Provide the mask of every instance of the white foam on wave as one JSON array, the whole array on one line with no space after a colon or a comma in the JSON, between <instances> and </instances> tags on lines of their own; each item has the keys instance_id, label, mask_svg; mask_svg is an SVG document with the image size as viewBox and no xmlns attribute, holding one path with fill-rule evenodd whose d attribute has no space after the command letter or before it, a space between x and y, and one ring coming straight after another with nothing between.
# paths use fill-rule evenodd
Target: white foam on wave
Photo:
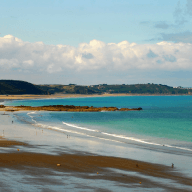
<instances>
[{"instance_id":1,"label":"white foam on wave","mask_svg":"<svg viewBox=\"0 0 192 192\"><path fill-rule=\"evenodd\" d=\"M34 120L33 116L30 115L33 114L38 113L35 111L34 112L30 112L26 114L30 117L31 117L32 121L34 121L36 123L38 122L35 120Z\"/></svg>"},{"instance_id":2,"label":"white foam on wave","mask_svg":"<svg viewBox=\"0 0 192 192\"><path fill-rule=\"evenodd\" d=\"M33 124L33 126L34 126L46 129L57 130L63 132L73 133L87 136L103 140L116 142L120 143L124 143L125 142L109 139L95 136L80 132L69 130L57 127L47 125L43 124L35 123L37 124Z\"/></svg>"},{"instance_id":3,"label":"white foam on wave","mask_svg":"<svg viewBox=\"0 0 192 192\"><path fill-rule=\"evenodd\" d=\"M95 132L99 132L100 131L95 130L82 127L81 127L71 124L63 122L62 123L64 124L71 127L84 130Z\"/></svg>"},{"instance_id":4,"label":"white foam on wave","mask_svg":"<svg viewBox=\"0 0 192 192\"><path fill-rule=\"evenodd\" d=\"M159 146L163 146L171 148L181 149L183 150L192 151L191 149L181 147L173 146L165 144L164 145L162 144L151 142L142 140L142 139L135 138L133 137L129 137L121 135L112 134L104 132L101 132L99 133L110 136L117 138L129 140L134 141L140 143L151 145ZM90 131L97 132L99 131L86 128L77 126L72 124L69 124L64 122L62 123L68 126L76 128ZM114 141L113 139L112 141Z\"/></svg>"},{"instance_id":5,"label":"white foam on wave","mask_svg":"<svg viewBox=\"0 0 192 192\"><path fill-rule=\"evenodd\" d=\"M84 130L92 132L99 132L104 135L107 135L112 137L117 138L128 140L134 141L140 143L151 145L159 146L163 146L165 147L179 149L188 151L192 151L192 149L185 148L176 146L172 146L167 144L162 144L156 143L145 141L144 140L132 137L128 137L123 135L112 134L104 132L100 132L100 131L87 128L78 126L76 125L63 122L62 122L63 124L77 129ZM87 136L101 139L106 140L117 142L124 143L123 141L113 140L115 139L109 139L97 136L89 135L90 134L75 131L51 126L38 123L36 120L34 120L32 115L30 114L34 114L37 112L30 112L26 114L31 117L32 121L36 122L35 123L34 126L36 126L47 129L57 130L59 131L73 133Z\"/></svg>"},{"instance_id":6,"label":"white foam on wave","mask_svg":"<svg viewBox=\"0 0 192 192\"><path fill-rule=\"evenodd\" d=\"M34 114L38 112L30 112L26 114L31 117L32 121L33 121L36 123L32 125L34 126L46 129L57 130L63 132L73 133L87 136L100 139L110 141L121 143L125 143L120 141L104 138L95 136L86 134L86 133L79 132L71 130L64 129L59 127L52 126L38 123L38 122L33 119L33 118L34 117L29 114ZM64 122L62 123L68 126L72 126L79 129L82 129L95 132L99 132L100 131L85 128L73 125L74 124L68 124Z\"/></svg>"},{"instance_id":7,"label":"white foam on wave","mask_svg":"<svg viewBox=\"0 0 192 192\"><path fill-rule=\"evenodd\" d=\"M26 113L28 114L26 115L34 114L37 112L35 111L33 112Z\"/></svg>"},{"instance_id":8,"label":"white foam on wave","mask_svg":"<svg viewBox=\"0 0 192 192\"><path fill-rule=\"evenodd\" d=\"M166 147L180 149L190 151L192 151L191 149L181 147L173 146L165 144L164 145L156 143L144 141L144 140L139 139L132 137L128 137L120 135L105 133L106 132L101 132L102 134L115 137L117 138L121 138L123 139L135 141L141 143L152 145L160 146L164 146Z\"/></svg>"},{"instance_id":9,"label":"white foam on wave","mask_svg":"<svg viewBox=\"0 0 192 192\"><path fill-rule=\"evenodd\" d=\"M183 150L192 151L192 149L185 148L176 146L173 146L165 144L164 146L172 148L182 149Z\"/></svg>"},{"instance_id":10,"label":"white foam on wave","mask_svg":"<svg viewBox=\"0 0 192 192\"><path fill-rule=\"evenodd\" d=\"M109 111L103 110L99 112L111 113L114 111Z\"/></svg>"},{"instance_id":11,"label":"white foam on wave","mask_svg":"<svg viewBox=\"0 0 192 192\"><path fill-rule=\"evenodd\" d=\"M120 135L106 133L104 132L100 132L103 134L115 137L129 140L136 141L142 143L154 145L163 146L160 144L149 142L147 142L143 140L132 137L128 137Z\"/></svg>"},{"instance_id":12,"label":"white foam on wave","mask_svg":"<svg viewBox=\"0 0 192 192\"><path fill-rule=\"evenodd\" d=\"M58 127L48 125L37 123L32 125L46 129L58 130L64 132L76 133L77 134L86 135L86 134L79 132L74 131L65 129Z\"/></svg>"}]
</instances>

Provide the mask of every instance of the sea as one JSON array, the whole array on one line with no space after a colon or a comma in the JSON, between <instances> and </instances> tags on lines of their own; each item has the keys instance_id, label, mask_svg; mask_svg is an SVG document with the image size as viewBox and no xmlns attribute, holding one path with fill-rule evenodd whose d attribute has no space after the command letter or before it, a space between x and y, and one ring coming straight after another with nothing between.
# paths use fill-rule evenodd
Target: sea
<instances>
[{"instance_id":1,"label":"sea","mask_svg":"<svg viewBox=\"0 0 192 192\"><path fill-rule=\"evenodd\" d=\"M134 108L142 107L142 111L119 111L109 112L105 111L97 112L54 112L46 111L24 112L16 113L15 115L19 121L24 121L42 129L47 129L59 132L65 136L70 137L70 135L74 135L85 138L87 137L99 140L109 141L113 143L120 143L127 147L132 146L145 149L161 151L165 153L176 153L192 156L192 96L115 96L101 97L85 97L44 99L22 100L18 100L6 101L4 104L8 106L18 106L22 105L29 106L67 105L103 107Z\"/></svg>"}]
</instances>

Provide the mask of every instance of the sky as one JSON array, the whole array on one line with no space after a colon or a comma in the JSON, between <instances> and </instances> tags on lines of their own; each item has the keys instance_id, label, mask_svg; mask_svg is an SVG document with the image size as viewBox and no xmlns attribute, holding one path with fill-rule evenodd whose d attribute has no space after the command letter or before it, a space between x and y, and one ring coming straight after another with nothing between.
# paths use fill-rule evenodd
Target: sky
<instances>
[{"instance_id":1,"label":"sky","mask_svg":"<svg viewBox=\"0 0 192 192\"><path fill-rule=\"evenodd\" d=\"M115 0L37 0L30 1L22 0L1 0L0 7L0 79L8 79L23 80L37 84L66 84L73 83L83 85L98 84L102 83L113 84L126 84L149 83L163 84L174 86L192 87L192 0Z\"/></svg>"}]
</instances>

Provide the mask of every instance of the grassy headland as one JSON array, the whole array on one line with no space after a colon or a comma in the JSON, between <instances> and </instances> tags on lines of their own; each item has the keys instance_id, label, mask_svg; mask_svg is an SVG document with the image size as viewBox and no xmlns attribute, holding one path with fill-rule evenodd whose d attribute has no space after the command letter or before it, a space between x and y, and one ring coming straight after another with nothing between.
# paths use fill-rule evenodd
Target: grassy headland
<instances>
[{"instance_id":1,"label":"grassy headland","mask_svg":"<svg viewBox=\"0 0 192 192\"><path fill-rule=\"evenodd\" d=\"M86 86L73 84L65 85L60 85L62 84L57 85L53 84L39 85L32 84L24 81L8 80L0 80L0 95L44 95L63 94L67 94L88 95L92 95L97 94L95 95L110 94L119 94L142 95L191 95L192 93L192 89L183 88L181 87L177 87L175 88L170 86L159 84L138 84L128 85L124 84L118 85L113 85L103 84Z\"/></svg>"},{"instance_id":2,"label":"grassy headland","mask_svg":"<svg viewBox=\"0 0 192 192\"><path fill-rule=\"evenodd\" d=\"M124 85L126 84L118 85L112 85L102 84L98 85L82 86L71 84L67 85L38 85L39 88L43 90L48 92L50 94L60 93L69 94L134 94L155 95L179 95L192 94L192 89L180 88L182 87L175 88L170 86L158 84L144 84Z\"/></svg>"}]
</instances>

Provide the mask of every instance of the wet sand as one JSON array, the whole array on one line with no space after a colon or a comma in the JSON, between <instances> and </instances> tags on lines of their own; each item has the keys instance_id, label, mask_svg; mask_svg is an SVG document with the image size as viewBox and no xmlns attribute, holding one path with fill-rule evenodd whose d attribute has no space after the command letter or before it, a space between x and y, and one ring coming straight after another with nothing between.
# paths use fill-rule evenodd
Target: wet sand
<instances>
[{"instance_id":1,"label":"wet sand","mask_svg":"<svg viewBox=\"0 0 192 192\"><path fill-rule=\"evenodd\" d=\"M23 146L28 144L21 142L17 141L13 141L9 140L6 139L1 136L0 137L0 147L6 147L13 146L17 145L18 146L20 145Z\"/></svg>"},{"instance_id":2,"label":"wet sand","mask_svg":"<svg viewBox=\"0 0 192 192\"><path fill-rule=\"evenodd\" d=\"M13 117L13 113L7 113L7 115L2 115L5 113L1 111L0 120L0 133L2 133L0 139L0 170L1 174L0 179L0 189L10 191L14 187L15 191L24 191L27 184L28 191L101 191L173 191L192 191L192 178L179 172L177 168L160 164L141 161L132 159L112 156L106 156L95 153L95 151L89 152L84 148L84 150L75 150L69 147L66 152L62 147L54 143L56 139L55 135L49 130L43 130L31 127L27 124L23 125L17 123ZM83 143L78 142L78 138L73 138L70 140L65 140L65 142L76 142L79 146ZM56 142L60 144L66 135L57 135L62 139ZM50 153L54 148L55 154ZM46 151L45 149L43 145L46 145ZM11 123L13 119L15 123ZM50 142L50 146L46 144ZM18 183L18 185L14 183L14 181ZM18 180L19 176L22 178Z\"/></svg>"},{"instance_id":3,"label":"wet sand","mask_svg":"<svg viewBox=\"0 0 192 192\"><path fill-rule=\"evenodd\" d=\"M113 169L117 169L130 172L136 172L143 175L172 180L178 184L184 184L192 187L192 179L183 176L173 171L173 168L156 164L152 164L133 160L114 157L97 156L93 156L82 154L75 155L67 154L62 154L58 156L53 155L33 153L29 153L17 151L13 153L0 153L0 167L21 170L25 169L26 166L31 169L35 168L46 168L55 170L61 172L65 172L80 176L84 178L95 179L99 179L119 182L119 184L127 183L138 184L138 183L144 187L150 188L153 187L160 187L166 189L171 189L169 186L163 185L159 182L154 182L146 178L143 178L139 176L128 176L125 174L115 172ZM88 175L93 174L91 177Z\"/></svg>"}]
</instances>

